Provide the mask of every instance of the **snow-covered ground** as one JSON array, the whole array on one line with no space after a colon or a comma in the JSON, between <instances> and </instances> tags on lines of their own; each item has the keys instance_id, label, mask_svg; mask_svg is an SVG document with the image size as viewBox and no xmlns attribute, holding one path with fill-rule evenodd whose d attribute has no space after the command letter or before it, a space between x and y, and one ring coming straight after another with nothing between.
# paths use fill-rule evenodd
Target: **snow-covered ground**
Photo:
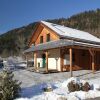
<instances>
[{"instance_id":1,"label":"snow-covered ground","mask_svg":"<svg viewBox=\"0 0 100 100\"><path fill-rule=\"evenodd\" d=\"M81 100L91 98L95 98L100 96L100 91L96 90L99 89L100 89L100 85L98 84L99 85L95 84L90 84L93 88L87 92L81 91L70 92L69 93L68 88L67 86L69 82L73 81L77 83L83 83L87 82L79 79L80 78L75 78L73 77L71 78L70 78L62 82L58 82L52 83L54 82L50 83L44 83L37 85L34 86L29 88L30 89L27 89L22 92L22 96L26 96L27 97L16 99L17 100ZM44 92L43 89L44 87L48 87L48 86L52 88L54 90L49 92Z\"/></svg>"},{"instance_id":2,"label":"snow-covered ground","mask_svg":"<svg viewBox=\"0 0 100 100\"><path fill-rule=\"evenodd\" d=\"M27 62L21 57L10 57L3 59L3 65L4 69L13 70L17 69L18 68L24 67L24 69L27 65Z\"/></svg>"},{"instance_id":3,"label":"snow-covered ground","mask_svg":"<svg viewBox=\"0 0 100 100\"><path fill-rule=\"evenodd\" d=\"M8 67L10 64L10 69L12 66L12 68L16 67L20 67L15 70L14 71L15 79L16 79L23 83L21 85L22 89L21 96L23 97L15 100L80 100L90 98L100 97L100 91L97 90L97 88L100 88L100 71L95 72L95 74L92 73L92 71L88 70L73 71L74 78L69 79L70 77L70 72L53 73L49 74L42 74L28 71L27 69L22 69L20 68L22 67L25 68L26 66L27 65L23 63L26 62L22 60L24 59L18 58L13 58L11 57L7 59L7 62L8 63L4 62ZM92 88L89 92L79 91L74 92L70 93L68 90L67 85L70 80L73 80L77 82L84 80L90 83ZM53 89L53 91L49 92L44 92L43 89L46 86L50 85Z\"/></svg>"},{"instance_id":4,"label":"snow-covered ground","mask_svg":"<svg viewBox=\"0 0 100 100\"><path fill-rule=\"evenodd\" d=\"M36 73L28 71L25 68L24 70L20 70L14 71L15 77L17 79L20 81L22 81L22 86L21 84L22 89L21 96L22 94L22 98L16 100L53 100L51 99L56 100L66 100L66 99L61 99L62 98L67 98L67 99L68 100L79 100L83 99L90 98L100 97L100 92L95 89L98 88L100 83L100 71L95 72L95 74L92 74L92 72L88 70L74 71L73 73L74 77L76 77L83 80L88 81L92 86L92 83L95 88L94 88L88 92L79 91L77 92L69 93L67 87L68 78L70 77L70 72L57 73L45 74ZM42 87L46 85L44 84L49 84L53 87L53 91L49 92L43 92L43 91Z\"/></svg>"}]
</instances>

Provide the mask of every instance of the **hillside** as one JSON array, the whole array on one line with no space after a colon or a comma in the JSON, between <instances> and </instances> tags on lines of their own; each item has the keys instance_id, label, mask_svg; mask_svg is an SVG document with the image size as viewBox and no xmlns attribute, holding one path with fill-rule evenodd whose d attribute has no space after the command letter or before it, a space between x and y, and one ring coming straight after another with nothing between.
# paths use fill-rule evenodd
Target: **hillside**
<instances>
[{"instance_id":1,"label":"hillside","mask_svg":"<svg viewBox=\"0 0 100 100\"><path fill-rule=\"evenodd\" d=\"M8 32L1 35L0 38L0 55L4 57L14 55L20 55L25 48L26 50L28 43L29 39L31 35L34 30L35 26L36 23L31 23L33 24L28 24L30 25L26 26L19 28L9 31Z\"/></svg>"},{"instance_id":2,"label":"hillside","mask_svg":"<svg viewBox=\"0 0 100 100\"><path fill-rule=\"evenodd\" d=\"M36 23L35 21L34 23L32 23L26 26L19 28L9 31L6 33L0 36L0 56L6 57L7 56L20 55L24 49L26 49L28 46L28 42L32 33L34 30ZM87 31L88 32L100 38L100 9L96 9L98 10L87 11L79 14L74 15L69 18L62 18L50 20L46 20L53 23L54 23L63 25L74 28L81 30Z\"/></svg>"}]
</instances>

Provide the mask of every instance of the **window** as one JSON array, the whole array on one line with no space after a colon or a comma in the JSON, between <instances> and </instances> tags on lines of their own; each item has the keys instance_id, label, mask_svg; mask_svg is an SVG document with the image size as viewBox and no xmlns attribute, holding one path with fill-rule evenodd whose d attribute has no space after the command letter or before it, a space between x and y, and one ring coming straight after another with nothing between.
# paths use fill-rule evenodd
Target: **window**
<instances>
[{"instance_id":1,"label":"window","mask_svg":"<svg viewBox=\"0 0 100 100\"><path fill-rule=\"evenodd\" d=\"M65 54L64 57L64 65L69 65L70 63L70 59L69 54Z\"/></svg>"},{"instance_id":2,"label":"window","mask_svg":"<svg viewBox=\"0 0 100 100\"><path fill-rule=\"evenodd\" d=\"M49 42L50 40L50 33L46 35L48 36L46 38L47 40L45 41Z\"/></svg>"},{"instance_id":3,"label":"window","mask_svg":"<svg viewBox=\"0 0 100 100\"><path fill-rule=\"evenodd\" d=\"M43 36L40 36L40 43L43 43Z\"/></svg>"},{"instance_id":4,"label":"window","mask_svg":"<svg viewBox=\"0 0 100 100\"><path fill-rule=\"evenodd\" d=\"M70 55L68 54L64 54L64 65L70 65ZM72 63L75 64L75 53L73 53L72 56Z\"/></svg>"}]
</instances>

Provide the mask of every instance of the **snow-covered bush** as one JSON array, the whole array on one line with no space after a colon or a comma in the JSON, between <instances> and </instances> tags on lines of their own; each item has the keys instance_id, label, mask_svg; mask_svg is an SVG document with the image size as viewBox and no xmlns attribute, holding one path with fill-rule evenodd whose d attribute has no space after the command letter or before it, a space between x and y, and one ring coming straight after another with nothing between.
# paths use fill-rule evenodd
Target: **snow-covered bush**
<instances>
[{"instance_id":1,"label":"snow-covered bush","mask_svg":"<svg viewBox=\"0 0 100 100\"><path fill-rule=\"evenodd\" d=\"M70 81L72 82L68 83L68 88L69 92L80 91L81 88L79 84L74 82L75 81Z\"/></svg>"},{"instance_id":2,"label":"snow-covered bush","mask_svg":"<svg viewBox=\"0 0 100 100\"><path fill-rule=\"evenodd\" d=\"M87 82L83 83L85 82L80 82L82 81L77 82L74 80L73 80L69 82L67 86L68 87L68 91L71 92L80 91L80 90L88 92L91 88L90 84Z\"/></svg>"},{"instance_id":3,"label":"snow-covered bush","mask_svg":"<svg viewBox=\"0 0 100 100\"><path fill-rule=\"evenodd\" d=\"M84 84L82 84L82 90L88 92L89 91L91 87L89 83L87 82Z\"/></svg>"},{"instance_id":4,"label":"snow-covered bush","mask_svg":"<svg viewBox=\"0 0 100 100\"><path fill-rule=\"evenodd\" d=\"M16 61L17 62L15 58L13 57L8 57L7 61L9 65L15 65Z\"/></svg>"}]
</instances>

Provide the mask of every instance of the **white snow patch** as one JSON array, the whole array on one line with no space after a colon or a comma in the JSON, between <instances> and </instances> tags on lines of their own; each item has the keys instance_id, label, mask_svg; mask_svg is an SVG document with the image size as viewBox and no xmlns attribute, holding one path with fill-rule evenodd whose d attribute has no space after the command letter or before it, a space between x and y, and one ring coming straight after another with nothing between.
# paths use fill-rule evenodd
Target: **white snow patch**
<instances>
[{"instance_id":1,"label":"white snow patch","mask_svg":"<svg viewBox=\"0 0 100 100\"><path fill-rule=\"evenodd\" d=\"M29 89L31 92L27 91L23 91L24 95L23 96L28 98L20 98L15 100L61 100L61 98L63 98L69 100L81 100L89 98L93 98L100 97L100 90L99 92L100 85L96 84L91 84L91 86L93 86L92 90L87 91L89 92L81 91L77 91L69 93L67 86L69 82L74 81L76 83L80 83L78 84L83 83L83 84L87 81L83 80L80 80L79 78L71 77L73 78L69 78L69 79L62 82L58 82L49 84L46 83L40 84L36 86L34 86ZM48 92L44 92L43 89L43 88L48 87L48 86L53 88L53 91ZM30 93L31 95L31 97L27 97L29 96Z\"/></svg>"}]
</instances>

